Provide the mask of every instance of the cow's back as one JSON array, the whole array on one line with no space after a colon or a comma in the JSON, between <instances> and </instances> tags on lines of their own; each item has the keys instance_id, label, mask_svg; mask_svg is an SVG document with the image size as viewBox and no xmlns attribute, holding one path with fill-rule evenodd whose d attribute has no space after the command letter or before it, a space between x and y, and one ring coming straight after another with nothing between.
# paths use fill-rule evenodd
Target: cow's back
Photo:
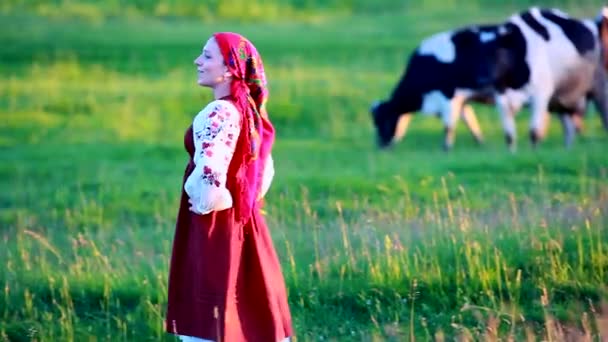
<instances>
[{"instance_id":1,"label":"cow's back","mask_svg":"<svg viewBox=\"0 0 608 342\"><path fill-rule=\"evenodd\" d=\"M527 46L526 61L530 69L529 90L537 91L541 88L552 87L553 96L566 107L574 106L590 89L599 57L599 45L597 37L597 31L590 25L580 20L570 17L566 14L556 9L541 9L535 7L511 17L509 21L518 26L525 38Z\"/></svg>"},{"instance_id":2,"label":"cow's back","mask_svg":"<svg viewBox=\"0 0 608 342\"><path fill-rule=\"evenodd\" d=\"M415 49L410 57L406 70L404 81L409 84L409 89L415 88L419 89L421 94L431 91L438 90L442 91L447 97L451 97L456 89L480 90L490 86L493 65L489 63L482 50L487 44L483 40L497 35L498 25L473 25L466 27L461 27L455 30L436 33L421 41L420 45Z\"/></svg>"},{"instance_id":3,"label":"cow's back","mask_svg":"<svg viewBox=\"0 0 608 342\"><path fill-rule=\"evenodd\" d=\"M573 74L578 74L577 79L592 77L592 70L599 56L599 51L596 36L592 30L581 21L570 17L558 10L533 8L511 18L512 22L519 26L526 39L528 46L526 59L532 70L530 83L545 83L549 81L559 85L565 82L570 83L574 81ZM579 76L583 73L584 77Z\"/></svg>"}]
</instances>

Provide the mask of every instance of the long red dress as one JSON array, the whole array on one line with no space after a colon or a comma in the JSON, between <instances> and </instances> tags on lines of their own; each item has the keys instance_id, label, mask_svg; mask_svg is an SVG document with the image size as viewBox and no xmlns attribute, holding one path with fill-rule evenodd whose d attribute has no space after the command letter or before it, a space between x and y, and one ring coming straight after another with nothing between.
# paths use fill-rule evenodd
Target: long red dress
<instances>
[{"instance_id":1,"label":"long red dress","mask_svg":"<svg viewBox=\"0 0 608 342\"><path fill-rule=\"evenodd\" d=\"M281 268L266 222L260 211L260 204L255 208L253 217L244 225L237 225L232 208L201 215L189 211L188 195L182 186L181 202L177 219L169 276L167 313L165 322L167 332L179 335L191 336L215 341L238 342L242 341L261 342L280 341L292 335L292 325L286 290ZM191 125L185 133L184 144L190 158L184 174L183 185L195 168L194 158L193 130ZM231 187L230 180L234 178L234 167L229 167L227 177L227 188Z\"/></svg>"}]
</instances>

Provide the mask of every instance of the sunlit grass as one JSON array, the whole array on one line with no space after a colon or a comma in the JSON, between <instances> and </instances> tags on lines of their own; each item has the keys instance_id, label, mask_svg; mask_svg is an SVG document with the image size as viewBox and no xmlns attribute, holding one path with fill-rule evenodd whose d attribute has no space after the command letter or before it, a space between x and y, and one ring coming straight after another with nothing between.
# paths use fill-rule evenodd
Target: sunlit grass
<instances>
[{"instance_id":1,"label":"sunlit grass","mask_svg":"<svg viewBox=\"0 0 608 342\"><path fill-rule=\"evenodd\" d=\"M302 338L318 336L365 336L372 331L389 335L393 332L453 335L467 332L479 337L486 333L486 324L496 324L496 334L522 337L530 328L541 334L543 324L553 324L547 318L576 325L586 318L588 333L596 335L599 328L591 323L605 298L608 249L605 244L608 189L604 181L596 195L587 197L580 203L555 200L534 201L527 196L514 194L501 203L493 199L492 210L476 210L470 206L468 190L444 179L442 187L432 193L434 204L426 206L418 205L410 198L406 186L397 190L404 197L387 210L356 197L350 210L346 211L340 202L330 203L324 216L313 208L306 188L293 195L284 194L266 209L289 287L291 303ZM4 233L2 258L5 265L4 328L11 337L27 332L38 338L80 339L86 336L115 336L119 333L127 339L144 334L158 340L165 337L160 325L166 293L167 260L170 253L171 218L163 208L172 207L174 200L159 206L159 200L151 201L148 213L155 218L138 222L132 215L121 220L108 218L102 197L79 192L72 195L77 202L53 214L54 219L42 221L36 211L23 214L17 210L13 223ZM539 196L550 200L550 193Z\"/></svg>"}]
</instances>

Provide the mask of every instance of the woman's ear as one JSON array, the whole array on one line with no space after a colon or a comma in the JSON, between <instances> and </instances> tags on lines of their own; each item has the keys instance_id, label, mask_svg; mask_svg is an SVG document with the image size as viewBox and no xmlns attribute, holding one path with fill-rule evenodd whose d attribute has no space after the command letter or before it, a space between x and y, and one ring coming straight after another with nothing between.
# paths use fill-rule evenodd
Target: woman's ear
<instances>
[{"instance_id":1,"label":"woman's ear","mask_svg":"<svg viewBox=\"0 0 608 342\"><path fill-rule=\"evenodd\" d=\"M233 76L231 72L229 70L227 66L224 66L224 75L223 73L224 78L231 78Z\"/></svg>"}]
</instances>

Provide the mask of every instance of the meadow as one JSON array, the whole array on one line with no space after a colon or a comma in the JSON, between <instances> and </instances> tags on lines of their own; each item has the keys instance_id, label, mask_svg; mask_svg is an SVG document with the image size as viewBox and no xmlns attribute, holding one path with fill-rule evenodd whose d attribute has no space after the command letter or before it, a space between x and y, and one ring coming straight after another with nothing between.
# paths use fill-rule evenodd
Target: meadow
<instances>
[{"instance_id":1,"label":"meadow","mask_svg":"<svg viewBox=\"0 0 608 342\"><path fill-rule=\"evenodd\" d=\"M175 341L163 331L168 267L183 172L188 158L183 146L184 132L197 112L213 97L210 91L197 87L194 60L212 31L237 31L251 39L262 53L270 87L269 112L278 134L274 152L276 175L266 200L265 211L286 278L297 341L512 340L597 340L608 338L608 137L593 106L586 115L584 132L570 149L565 149L559 120L552 118L547 139L534 151L527 140L528 110L517 115L519 139L517 153L507 152L497 111L490 106L474 105L487 142L478 147L461 122L453 152L441 151L443 129L438 118L415 116L403 141L387 151L378 151L368 109L374 99L387 96L402 72L407 56L421 38L436 31L476 22L498 21L530 4L525 1L426 1L412 6L389 1L247 1L248 11L237 11L215 0L206 6L191 2L139 0L121 10L121 2L13 1L0 4L0 266L0 341ZM578 16L595 16L602 4L589 1L546 1Z\"/></svg>"}]
</instances>

